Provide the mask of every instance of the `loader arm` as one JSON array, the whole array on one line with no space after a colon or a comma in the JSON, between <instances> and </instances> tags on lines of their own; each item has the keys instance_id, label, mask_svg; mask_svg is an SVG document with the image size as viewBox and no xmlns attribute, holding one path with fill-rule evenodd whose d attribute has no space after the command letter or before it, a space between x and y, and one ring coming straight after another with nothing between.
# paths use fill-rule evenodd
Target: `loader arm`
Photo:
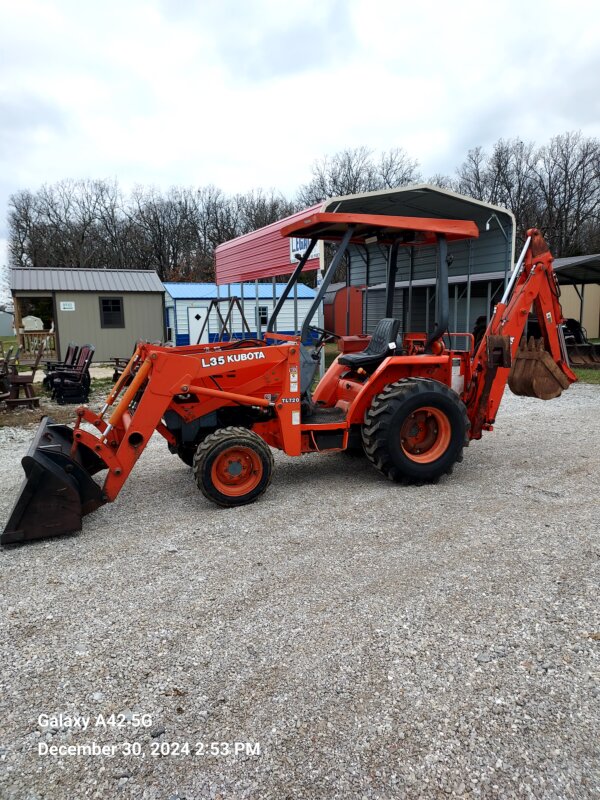
<instances>
[{"instance_id":1,"label":"loader arm","mask_svg":"<svg viewBox=\"0 0 600 800\"><path fill-rule=\"evenodd\" d=\"M552 266L553 258L543 237L537 229L529 229L525 248L501 302L496 306L488 327L473 358L472 379L465 398L471 424L470 438L480 439L483 430L492 430L507 381L515 393L547 399L557 396L577 379L569 366L560 326L564 321L559 300L559 286ZM542 342L530 343L529 348L522 346L521 342L530 310L534 306L542 334Z\"/></svg>"},{"instance_id":2,"label":"loader arm","mask_svg":"<svg viewBox=\"0 0 600 800\"><path fill-rule=\"evenodd\" d=\"M80 530L83 516L116 498L155 431L174 446L176 440L164 420L168 410L185 424L224 408L252 409L253 418L264 423L266 438L292 455L300 455L299 398L290 398L290 383L296 375L295 392L298 388L299 350L296 342L280 336L278 342L268 347L261 341L248 340L249 346L239 347L236 342L172 348L140 343L99 414L86 406L79 407L74 427L56 424L45 416L23 461L26 478L0 540L1 544L12 544ZM93 478L99 472L106 472L102 485ZM277 404L273 397L283 398Z\"/></svg>"}]
</instances>

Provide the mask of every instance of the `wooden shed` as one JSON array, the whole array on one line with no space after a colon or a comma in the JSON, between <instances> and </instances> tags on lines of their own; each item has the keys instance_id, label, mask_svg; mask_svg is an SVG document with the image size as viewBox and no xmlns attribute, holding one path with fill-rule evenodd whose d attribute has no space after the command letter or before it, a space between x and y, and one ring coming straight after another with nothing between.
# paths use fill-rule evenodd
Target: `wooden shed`
<instances>
[{"instance_id":1,"label":"wooden shed","mask_svg":"<svg viewBox=\"0 0 600 800\"><path fill-rule=\"evenodd\" d=\"M128 357L139 339L154 341L164 339L164 288L155 271L103 269L83 269L15 268L10 270L10 288L14 302L15 324L22 353L26 355L35 350L41 338L48 338L50 353L55 353L58 359L63 358L69 342L95 345L95 362L107 361L113 357ZM27 331L22 324L22 319L29 315L41 318L44 330Z\"/></svg>"}]
</instances>

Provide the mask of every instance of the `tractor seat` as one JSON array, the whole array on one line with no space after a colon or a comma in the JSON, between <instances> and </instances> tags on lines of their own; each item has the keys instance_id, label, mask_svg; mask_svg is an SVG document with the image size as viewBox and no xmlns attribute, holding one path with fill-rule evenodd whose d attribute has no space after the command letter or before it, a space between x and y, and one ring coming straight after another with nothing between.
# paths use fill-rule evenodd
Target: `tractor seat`
<instances>
[{"instance_id":1,"label":"tractor seat","mask_svg":"<svg viewBox=\"0 0 600 800\"><path fill-rule=\"evenodd\" d=\"M368 371L377 368L382 361L396 351L395 347L400 325L399 321L393 318L384 318L379 321L368 345L363 351L344 355L338 358L338 363L356 370L360 368Z\"/></svg>"}]
</instances>

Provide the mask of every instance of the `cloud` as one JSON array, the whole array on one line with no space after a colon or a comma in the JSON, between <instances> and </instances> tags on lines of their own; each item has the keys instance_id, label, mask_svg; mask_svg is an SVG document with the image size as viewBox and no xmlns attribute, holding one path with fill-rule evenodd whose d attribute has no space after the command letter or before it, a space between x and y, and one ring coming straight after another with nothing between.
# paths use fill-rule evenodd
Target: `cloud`
<instances>
[{"instance_id":1,"label":"cloud","mask_svg":"<svg viewBox=\"0 0 600 800\"><path fill-rule=\"evenodd\" d=\"M0 0L0 237L3 233L9 193L69 177L117 178L126 188L136 183L160 185L213 183L232 193L260 186L291 193L308 178L313 160L348 146L364 145L378 150L401 146L420 161L423 174L453 173L468 148L515 136L544 142L553 134L581 128L586 135L600 135L600 9L590 1L579 2L576 13L560 0L521 2L509 0L501 7L469 0L447 7L431 0L409 5L392 0L305 0L301 2L218 0L105 0L100 5L75 0Z\"/></svg>"}]
</instances>

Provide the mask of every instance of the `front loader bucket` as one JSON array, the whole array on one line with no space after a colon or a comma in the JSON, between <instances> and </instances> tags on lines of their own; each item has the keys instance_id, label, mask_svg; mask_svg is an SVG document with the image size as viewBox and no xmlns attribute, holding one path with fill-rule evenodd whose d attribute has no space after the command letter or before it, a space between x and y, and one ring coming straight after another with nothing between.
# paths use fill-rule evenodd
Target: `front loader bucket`
<instances>
[{"instance_id":1,"label":"front loader bucket","mask_svg":"<svg viewBox=\"0 0 600 800\"><path fill-rule=\"evenodd\" d=\"M542 339L536 341L532 336L528 343L522 342L518 350L509 374L508 383L513 394L547 400L560 396L563 390L569 387L570 381L546 350Z\"/></svg>"},{"instance_id":2,"label":"front loader bucket","mask_svg":"<svg viewBox=\"0 0 600 800\"><path fill-rule=\"evenodd\" d=\"M590 356L596 368L600 367L600 347L594 344L590 344Z\"/></svg>"},{"instance_id":3,"label":"front loader bucket","mask_svg":"<svg viewBox=\"0 0 600 800\"><path fill-rule=\"evenodd\" d=\"M587 362L583 354L580 352L579 345L573 344L567 344L566 347L568 356L571 366L576 367L587 367Z\"/></svg>"},{"instance_id":4,"label":"front loader bucket","mask_svg":"<svg viewBox=\"0 0 600 800\"><path fill-rule=\"evenodd\" d=\"M99 457L85 446L78 444L75 453L71 453L73 442L73 430L66 425L54 424L50 418L44 417L22 462L26 477L5 528L0 537L0 544L11 544L66 534L81 530L81 517L103 504L102 489L90 476L107 466Z\"/></svg>"},{"instance_id":5,"label":"front loader bucket","mask_svg":"<svg viewBox=\"0 0 600 800\"><path fill-rule=\"evenodd\" d=\"M594 344L589 343L585 344L574 344L567 347L568 353L573 365L578 367L596 369L600 366L600 354Z\"/></svg>"}]
</instances>

